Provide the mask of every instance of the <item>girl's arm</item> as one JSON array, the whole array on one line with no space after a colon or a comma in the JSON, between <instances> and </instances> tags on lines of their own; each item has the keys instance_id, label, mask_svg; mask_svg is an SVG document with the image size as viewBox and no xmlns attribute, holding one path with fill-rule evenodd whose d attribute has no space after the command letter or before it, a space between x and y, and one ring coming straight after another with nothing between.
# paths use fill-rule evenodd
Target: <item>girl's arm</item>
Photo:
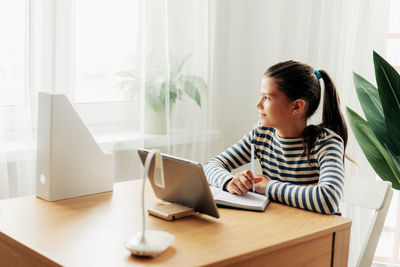
<instances>
[{"instance_id":1,"label":"girl's arm","mask_svg":"<svg viewBox=\"0 0 400 267\"><path fill-rule=\"evenodd\" d=\"M254 128L235 144L207 162L205 164L203 167L209 184L213 185L222 189L224 189L226 184L235 176L231 174L232 170L250 162L251 158L251 144L255 139L257 132L258 123Z\"/></svg>"},{"instance_id":2,"label":"girl's arm","mask_svg":"<svg viewBox=\"0 0 400 267\"><path fill-rule=\"evenodd\" d=\"M336 142L327 142L327 145L322 148L318 159L320 167L320 176L318 184L307 186L294 185L290 183L271 180L267 182L264 191L265 194L275 201L299 208L325 214L332 214L338 211L340 201L343 195L344 179L343 156L343 143L338 141Z\"/></svg>"}]
</instances>

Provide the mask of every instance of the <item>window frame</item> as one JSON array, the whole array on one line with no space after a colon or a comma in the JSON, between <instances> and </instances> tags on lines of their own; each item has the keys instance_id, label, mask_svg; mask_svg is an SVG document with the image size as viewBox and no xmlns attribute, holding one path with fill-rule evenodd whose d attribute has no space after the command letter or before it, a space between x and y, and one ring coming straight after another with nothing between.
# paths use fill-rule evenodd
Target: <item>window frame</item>
<instances>
[{"instance_id":1,"label":"window frame","mask_svg":"<svg viewBox=\"0 0 400 267\"><path fill-rule=\"evenodd\" d=\"M54 4L54 32L57 33L54 37L54 91L64 93L70 96L71 101L74 105L87 125L90 128L96 133L107 125L109 129L121 129L125 125L129 125L139 131L140 129L140 115L133 116L129 111L133 110L135 114L140 114L140 102L129 100L102 102L96 101L84 103L77 103L74 98L74 85L75 81L74 68L75 63L74 46L74 15L75 1L55 1ZM91 110L91 112L79 112L83 110ZM99 118L104 119L99 121Z\"/></svg>"},{"instance_id":2,"label":"window frame","mask_svg":"<svg viewBox=\"0 0 400 267\"><path fill-rule=\"evenodd\" d=\"M391 205L396 205L394 210L396 211L394 226L390 226L384 225L382 233L394 234L394 241L393 245L392 256L390 257L375 256L374 261L385 263L400 264L400 197L397 197L397 202L392 201ZM400 32L388 32L387 36L387 40L393 39L400 40ZM400 74L400 65L393 65L393 66ZM394 190L394 194L399 194L398 190Z\"/></svg>"}]
</instances>

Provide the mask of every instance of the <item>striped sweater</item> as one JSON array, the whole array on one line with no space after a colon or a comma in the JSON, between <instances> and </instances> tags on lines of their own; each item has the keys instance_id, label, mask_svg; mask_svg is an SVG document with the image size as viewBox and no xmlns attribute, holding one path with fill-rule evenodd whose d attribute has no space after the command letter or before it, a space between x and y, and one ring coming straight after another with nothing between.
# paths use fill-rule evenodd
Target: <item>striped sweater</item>
<instances>
[{"instance_id":1,"label":"striped sweater","mask_svg":"<svg viewBox=\"0 0 400 267\"><path fill-rule=\"evenodd\" d=\"M282 138L278 136L274 128L263 127L260 122L237 143L207 162L204 166L205 173L209 184L222 188L234 177L230 172L234 169L250 162L251 158L251 143L254 143L255 151L255 159L258 159L262 169L262 173L270 179L265 188L265 194L275 201L299 208L305 209L325 214L341 214L338 210L343 191L344 182L343 153L343 140L334 132L325 128L318 137L312 149L309 164L305 152L302 138Z\"/></svg>"}]
</instances>

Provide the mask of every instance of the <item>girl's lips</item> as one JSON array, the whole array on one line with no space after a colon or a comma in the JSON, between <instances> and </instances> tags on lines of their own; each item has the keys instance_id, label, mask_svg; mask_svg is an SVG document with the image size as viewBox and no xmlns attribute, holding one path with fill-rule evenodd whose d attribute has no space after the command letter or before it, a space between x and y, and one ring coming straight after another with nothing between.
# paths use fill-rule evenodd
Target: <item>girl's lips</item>
<instances>
[{"instance_id":1,"label":"girl's lips","mask_svg":"<svg viewBox=\"0 0 400 267\"><path fill-rule=\"evenodd\" d=\"M262 117L267 116L265 114L261 113L259 113L259 116Z\"/></svg>"}]
</instances>

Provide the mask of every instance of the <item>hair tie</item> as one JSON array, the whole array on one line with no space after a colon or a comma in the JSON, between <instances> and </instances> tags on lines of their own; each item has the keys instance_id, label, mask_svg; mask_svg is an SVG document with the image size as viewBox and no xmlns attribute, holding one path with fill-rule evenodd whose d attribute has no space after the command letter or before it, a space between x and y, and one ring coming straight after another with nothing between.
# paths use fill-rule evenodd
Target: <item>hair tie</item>
<instances>
[{"instance_id":1,"label":"hair tie","mask_svg":"<svg viewBox=\"0 0 400 267\"><path fill-rule=\"evenodd\" d=\"M314 72L316 75L319 81L320 78L321 80L321 75L319 71L318 70L314 70Z\"/></svg>"}]
</instances>

